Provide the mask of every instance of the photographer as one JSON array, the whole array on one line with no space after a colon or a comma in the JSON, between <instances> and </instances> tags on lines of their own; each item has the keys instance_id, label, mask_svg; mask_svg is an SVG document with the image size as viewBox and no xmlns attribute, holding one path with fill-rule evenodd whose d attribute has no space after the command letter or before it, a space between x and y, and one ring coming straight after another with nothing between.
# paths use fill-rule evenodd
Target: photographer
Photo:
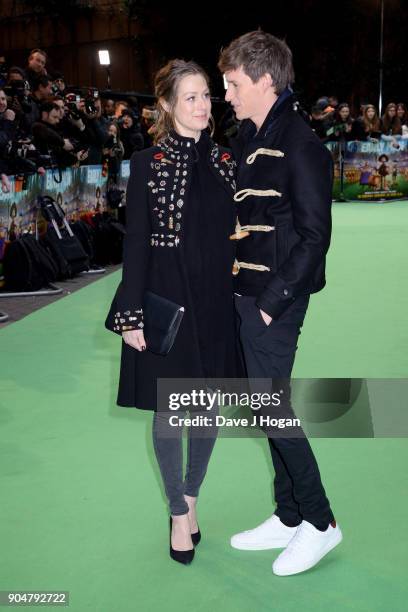
<instances>
[{"instance_id":1,"label":"photographer","mask_svg":"<svg viewBox=\"0 0 408 612\"><path fill-rule=\"evenodd\" d=\"M89 89L86 96L80 100L78 107L83 121L86 128L87 140L89 148L89 152L87 164L102 164L102 149L107 137L107 127L102 117L102 106L97 90Z\"/></svg>"},{"instance_id":2,"label":"photographer","mask_svg":"<svg viewBox=\"0 0 408 612\"><path fill-rule=\"evenodd\" d=\"M134 151L142 150L144 146L144 139L140 130L140 126L137 121L137 116L131 111L125 108L118 122L121 129L121 139L123 143L125 153L124 154L124 159L129 160Z\"/></svg>"},{"instance_id":3,"label":"photographer","mask_svg":"<svg viewBox=\"0 0 408 612\"><path fill-rule=\"evenodd\" d=\"M124 146L120 139L120 131L118 127L115 123L111 123L108 129L108 138L105 143L102 153L103 153L103 167L107 166L107 171L109 178L116 182L120 169L120 165L124 155Z\"/></svg>"},{"instance_id":4,"label":"photographer","mask_svg":"<svg viewBox=\"0 0 408 612\"><path fill-rule=\"evenodd\" d=\"M36 103L31 99L29 83L25 79L24 71L17 66L13 66L8 73L7 85L3 87L8 99L8 107L15 112L19 135L26 137L31 134L31 126L34 118L38 118L37 109L33 110L33 105Z\"/></svg>"},{"instance_id":5,"label":"photographer","mask_svg":"<svg viewBox=\"0 0 408 612\"><path fill-rule=\"evenodd\" d=\"M40 106L49 100L52 94L52 84L48 76L40 76L32 81L32 87L31 94L27 96L27 98L23 108L22 107L23 112L20 117L20 127L22 132L29 136L32 132L32 125L40 120Z\"/></svg>"},{"instance_id":6,"label":"photographer","mask_svg":"<svg viewBox=\"0 0 408 612\"><path fill-rule=\"evenodd\" d=\"M65 81L64 76L61 72L54 72L52 75L52 87L54 94L60 96L64 96L66 92L66 85Z\"/></svg>"},{"instance_id":7,"label":"photographer","mask_svg":"<svg viewBox=\"0 0 408 612\"><path fill-rule=\"evenodd\" d=\"M111 123L115 118L115 104L114 100L110 99L105 99L103 103L103 108L102 117L107 123Z\"/></svg>"},{"instance_id":8,"label":"photographer","mask_svg":"<svg viewBox=\"0 0 408 612\"><path fill-rule=\"evenodd\" d=\"M67 138L63 138L58 132L58 125L60 121L60 110L53 102L46 102L41 107L41 120L33 124L32 130L34 139L34 143L38 151L43 155L49 155L51 158L51 165L57 165L62 169L71 166L79 161L84 161L87 156L87 152L81 143L77 145Z\"/></svg>"},{"instance_id":9,"label":"photographer","mask_svg":"<svg viewBox=\"0 0 408 612\"><path fill-rule=\"evenodd\" d=\"M9 161L5 159L9 144L13 139L16 133L15 114L13 110L7 108L7 98L4 90L0 88L0 170L2 191L7 193L10 189L10 184L7 175L12 173L12 167Z\"/></svg>"},{"instance_id":10,"label":"photographer","mask_svg":"<svg viewBox=\"0 0 408 612\"><path fill-rule=\"evenodd\" d=\"M60 121L54 128L60 135L63 138L69 139L71 143L75 146L78 151L81 147L84 151L89 149L90 135L85 124L83 113L79 109L79 95L72 93L68 93L63 100L60 96L55 96L51 97L51 101L58 107Z\"/></svg>"}]
</instances>

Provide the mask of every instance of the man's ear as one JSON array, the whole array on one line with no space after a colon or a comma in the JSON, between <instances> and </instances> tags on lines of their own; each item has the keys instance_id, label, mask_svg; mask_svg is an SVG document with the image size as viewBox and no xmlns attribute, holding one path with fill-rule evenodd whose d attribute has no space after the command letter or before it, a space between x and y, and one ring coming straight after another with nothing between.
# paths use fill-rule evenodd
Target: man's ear
<instances>
[{"instance_id":1,"label":"man's ear","mask_svg":"<svg viewBox=\"0 0 408 612\"><path fill-rule=\"evenodd\" d=\"M271 73L264 73L260 78L262 89L265 92L271 88L272 88L274 93L275 93L275 89L273 80L270 74Z\"/></svg>"},{"instance_id":2,"label":"man's ear","mask_svg":"<svg viewBox=\"0 0 408 612\"><path fill-rule=\"evenodd\" d=\"M166 102L164 98L160 97L158 101L160 105L165 111L165 112L169 113L170 111L170 105Z\"/></svg>"}]
</instances>

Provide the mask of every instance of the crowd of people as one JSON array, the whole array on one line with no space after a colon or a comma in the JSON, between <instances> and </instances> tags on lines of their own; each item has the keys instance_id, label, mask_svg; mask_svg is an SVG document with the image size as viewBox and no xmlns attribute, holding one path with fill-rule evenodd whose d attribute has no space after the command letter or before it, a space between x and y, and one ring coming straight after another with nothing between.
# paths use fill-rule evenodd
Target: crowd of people
<instances>
[{"instance_id":1,"label":"crowd of people","mask_svg":"<svg viewBox=\"0 0 408 612\"><path fill-rule=\"evenodd\" d=\"M381 118L375 105L369 103L361 105L358 117L354 118L349 104L345 102L339 104L338 98L323 96L316 101L311 110L310 123L312 128L323 142L343 140L347 142L352 140L363 141L371 140L375 142L381 139L389 141L394 147L399 148L399 139L408 137L408 116L406 104L391 102L387 104Z\"/></svg>"},{"instance_id":2,"label":"crowd of people","mask_svg":"<svg viewBox=\"0 0 408 612\"><path fill-rule=\"evenodd\" d=\"M0 85L0 172L3 193L10 189L9 176L34 173L43 174L47 168L57 168L61 170L71 166L83 164L102 164L104 173L113 178L118 174L121 161L130 158L133 152L151 145L149 130L155 110L146 106L140 111L138 99L130 96L123 100L102 98L94 87L81 89L67 87L63 75L57 72L51 73L47 72L47 53L41 49L34 49L29 55L26 68L12 66L2 74Z\"/></svg>"},{"instance_id":3,"label":"crowd of people","mask_svg":"<svg viewBox=\"0 0 408 612\"><path fill-rule=\"evenodd\" d=\"M47 168L55 168L60 171L71 166L85 164L102 164L104 174L115 180L119 173L121 161L129 159L134 151L140 150L152 144L152 131L156 114L155 108L148 106L141 108L136 97L117 99L102 98L94 87L82 89L67 87L62 72L47 72L47 53L41 49L34 49L29 54L26 67L12 66L0 76L0 171L2 192L10 190L10 176L37 173L43 174ZM323 142L331 141L372 140L387 139L398 149L400 138L408 138L408 113L405 103L388 103L381 118L373 104L365 104L360 109L360 116L353 119L349 103L339 104L337 98L322 96L312 107L310 113L302 111L305 119ZM228 109L220 122L218 139L225 143L236 131L239 125L232 109Z\"/></svg>"}]
</instances>

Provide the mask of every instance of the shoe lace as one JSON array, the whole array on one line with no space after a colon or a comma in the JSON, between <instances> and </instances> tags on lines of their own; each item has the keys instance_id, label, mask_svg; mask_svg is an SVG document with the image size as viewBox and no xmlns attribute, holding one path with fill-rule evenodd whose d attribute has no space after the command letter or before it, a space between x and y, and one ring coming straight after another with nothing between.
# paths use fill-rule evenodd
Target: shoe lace
<instances>
[{"instance_id":1,"label":"shoe lace","mask_svg":"<svg viewBox=\"0 0 408 612\"><path fill-rule=\"evenodd\" d=\"M310 530L307 525L301 525L294 536L290 541L286 549L295 550L300 548L304 548L304 546L307 542L309 538L309 534Z\"/></svg>"}]
</instances>

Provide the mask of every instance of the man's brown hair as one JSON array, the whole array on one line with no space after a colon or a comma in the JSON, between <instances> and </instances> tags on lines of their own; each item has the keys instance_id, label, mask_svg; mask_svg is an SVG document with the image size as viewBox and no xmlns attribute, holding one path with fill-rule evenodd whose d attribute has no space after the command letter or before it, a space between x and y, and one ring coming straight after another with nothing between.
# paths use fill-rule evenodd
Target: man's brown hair
<instances>
[{"instance_id":1,"label":"man's brown hair","mask_svg":"<svg viewBox=\"0 0 408 612\"><path fill-rule=\"evenodd\" d=\"M35 53L38 53L44 56L45 60L49 59L47 53L43 50L39 48L36 48L31 50L29 55L28 60L29 61Z\"/></svg>"},{"instance_id":2,"label":"man's brown hair","mask_svg":"<svg viewBox=\"0 0 408 612\"><path fill-rule=\"evenodd\" d=\"M294 82L294 71L292 61L292 53L285 41L261 30L247 33L232 41L229 46L221 51L218 66L221 72L225 72L238 69L242 66L243 70L255 84L263 74L270 73L277 96L288 86Z\"/></svg>"}]
</instances>

